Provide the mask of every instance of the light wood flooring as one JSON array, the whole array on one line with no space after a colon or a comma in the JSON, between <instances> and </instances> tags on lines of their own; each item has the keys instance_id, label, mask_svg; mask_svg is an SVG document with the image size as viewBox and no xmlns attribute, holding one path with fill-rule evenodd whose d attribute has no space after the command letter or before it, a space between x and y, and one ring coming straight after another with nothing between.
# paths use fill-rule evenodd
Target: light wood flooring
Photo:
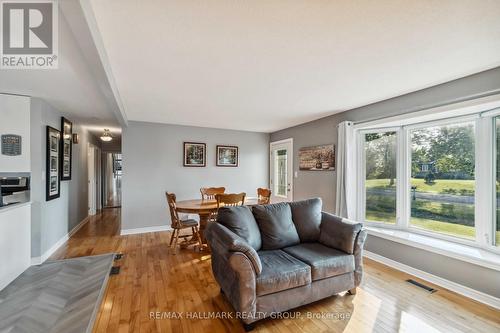
<instances>
[{"instance_id":1,"label":"light wood flooring","mask_svg":"<svg viewBox=\"0 0 500 333\"><path fill-rule=\"evenodd\" d=\"M123 252L124 258L116 262L121 266L121 274L111 277L94 328L95 332L245 332L237 319L206 318L212 316L220 316L225 310L229 315L234 315L229 304L219 292L219 288L211 273L210 255L194 252L190 249L179 250L175 256L168 250L169 232L162 232L123 236L119 236L119 209L105 209L103 213L94 217L54 254L53 259L69 258L115 252ZM343 294L308 305L292 311L287 319L267 319L258 323L254 332L312 332L500 332L500 311L481 304L429 283L431 287L438 289L436 293L430 294L404 281L409 278L424 282L408 275L365 258L365 279L355 296ZM158 312L164 319L151 319L151 312Z\"/></svg>"}]
</instances>

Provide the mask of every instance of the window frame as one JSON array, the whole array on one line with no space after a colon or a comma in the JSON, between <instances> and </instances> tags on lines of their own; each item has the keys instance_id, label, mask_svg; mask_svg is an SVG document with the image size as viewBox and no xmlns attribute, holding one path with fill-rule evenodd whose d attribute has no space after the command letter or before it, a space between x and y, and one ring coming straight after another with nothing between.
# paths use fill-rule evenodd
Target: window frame
<instances>
[{"instance_id":1,"label":"window frame","mask_svg":"<svg viewBox=\"0 0 500 333\"><path fill-rule=\"evenodd\" d=\"M405 157L406 163L405 167L407 171L406 177L410 187L412 155L412 151L411 132L417 130L434 127L442 126L457 125L465 123L472 123L474 127L474 136L475 164L477 169L477 153L478 149L477 136L477 115L470 115L466 116L461 116L452 118L440 119L432 121L404 126L404 129L407 133L407 156ZM470 239L443 233L435 232L421 228L416 227L411 225L411 191L408 186L408 195L404 195L404 198L407 202L406 231L410 232L434 237L445 240L449 240L463 244L468 245L475 242L478 234L476 221L477 207L477 181L475 176L475 188L474 195L475 199L474 208L475 212L474 219L475 239Z\"/></svg>"},{"instance_id":2,"label":"window frame","mask_svg":"<svg viewBox=\"0 0 500 333\"><path fill-rule=\"evenodd\" d=\"M449 106L444 107L447 111L440 116L438 112L434 119L419 122L415 113L406 116L416 120L407 122L395 126L393 118L406 119L400 116L387 118L387 126L384 126L384 121L380 119L362 124L355 125L356 150L357 168L356 174L357 194L356 217L367 225L377 228L395 229L483 249L500 254L500 246L495 246L496 214L496 119L500 119L500 96L495 96L494 103L481 103L485 98L477 100L469 113L464 113L457 105L457 116L450 116L450 110L454 109ZM475 238L471 239L430 231L411 226L410 222L411 212L411 131L428 127L458 124L467 122L474 122L475 154L475 185L474 218ZM396 191L397 195L396 208L396 224L366 220L366 183L365 134L391 132L396 132L397 144L397 156ZM432 109L421 111L427 114L431 113ZM468 105L471 101L458 103Z\"/></svg>"},{"instance_id":3,"label":"window frame","mask_svg":"<svg viewBox=\"0 0 500 333\"><path fill-rule=\"evenodd\" d=\"M396 223L387 223L376 221L370 221L365 219L366 213L366 173L365 134L374 134L392 132L396 132L396 146L397 154L399 154L401 148L400 135L401 128L397 127L384 127L376 129L359 130L357 134L357 152L359 164L364 167L358 167L357 177L358 181L358 202L363 203L357 207L357 216L363 220L368 225L379 227L396 228L398 230L401 219L399 218L401 210L399 206L398 200L396 200ZM401 192L399 179L400 177L400 167L401 161L396 158L396 199Z\"/></svg>"}]
</instances>

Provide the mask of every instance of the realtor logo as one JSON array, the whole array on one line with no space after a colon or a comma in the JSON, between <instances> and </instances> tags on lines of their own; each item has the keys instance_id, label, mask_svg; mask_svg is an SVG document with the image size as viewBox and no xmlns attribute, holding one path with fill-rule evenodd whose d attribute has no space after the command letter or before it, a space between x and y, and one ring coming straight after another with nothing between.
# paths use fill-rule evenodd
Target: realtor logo
<instances>
[{"instance_id":1,"label":"realtor logo","mask_svg":"<svg viewBox=\"0 0 500 333\"><path fill-rule=\"evenodd\" d=\"M3 69L56 69L58 66L58 40L57 36L58 28L58 10L56 1L41 1L34 0L30 1L0 1L1 7L1 50L0 54L1 58L0 67Z\"/></svg>"}]
</instances>

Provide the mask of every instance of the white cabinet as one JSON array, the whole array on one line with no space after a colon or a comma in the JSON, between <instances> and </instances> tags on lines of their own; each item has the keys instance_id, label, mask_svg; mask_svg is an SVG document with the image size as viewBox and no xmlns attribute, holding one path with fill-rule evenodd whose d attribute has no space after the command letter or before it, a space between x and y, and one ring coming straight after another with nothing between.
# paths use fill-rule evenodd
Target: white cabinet
<instances>
[{"instance_id":1,"label":"white cabinet","mask_svg":"<svg viewBox=\"0 0 500 333\"><path fill-rule=\"evenodd\" d=\"M0 291L31 265L31 207L29 202L21 206L5 208L0 211Z\"/></svg>"},{"instance_id":2,"label":"white cabinet","mask_svg":"<svg viewBox=\"0 0 500 333\"><path fill-rule=\"evenodd\" d=\"M22 154L19 156L8 156L0 154L0 172L18 173L21 172L30 172L30 97L22 96L0 94L0 135L11 134L22 136Z\"/></svg>"}]
</instances>

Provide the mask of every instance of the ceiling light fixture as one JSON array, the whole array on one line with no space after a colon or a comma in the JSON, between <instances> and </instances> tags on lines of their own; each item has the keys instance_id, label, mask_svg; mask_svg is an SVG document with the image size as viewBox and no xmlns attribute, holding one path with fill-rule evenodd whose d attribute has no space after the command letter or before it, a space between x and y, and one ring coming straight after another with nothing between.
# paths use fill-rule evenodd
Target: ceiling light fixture
<instances>
[{"instance_id":1,"label":"ceiling light fixture","mask_svg":"<svg viewBox=\"0 0 500 333\"><path fill-rule=\"evenodd\" d=\"M110 129L104 129L104 131L100 138L102 141L107 142L111 141L113 139L109 130Z\"/></svg>"}]
</instances>

